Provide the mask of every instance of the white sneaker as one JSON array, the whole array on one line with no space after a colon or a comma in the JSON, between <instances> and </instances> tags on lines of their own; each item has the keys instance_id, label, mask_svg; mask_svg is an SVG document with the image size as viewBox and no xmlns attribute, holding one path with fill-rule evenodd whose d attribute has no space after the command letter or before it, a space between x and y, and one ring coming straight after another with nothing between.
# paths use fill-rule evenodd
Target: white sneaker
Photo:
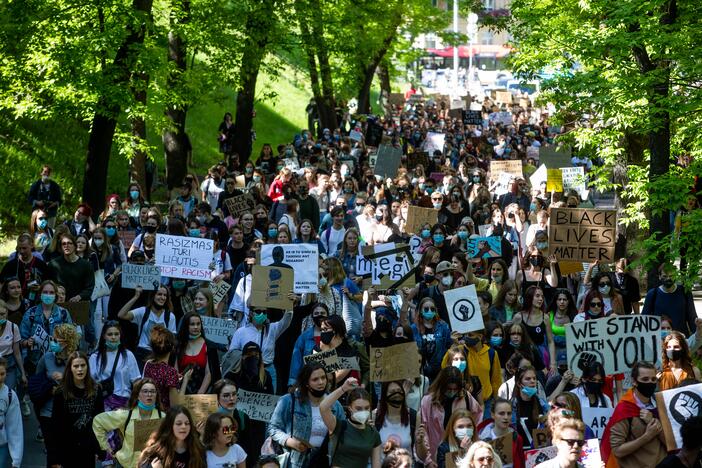
<instances>
[{"instance_id":1,"label":"white sneaker","mask_svg":"<svg viewBox=\"0 0 702 468\"><path fill-rule=\"evenodd\" d=\"M23 400L21 406L21 410L23 417L28 417L31 415L31 411L30 402L27 400Z\"/></svg>"}]
</instances>

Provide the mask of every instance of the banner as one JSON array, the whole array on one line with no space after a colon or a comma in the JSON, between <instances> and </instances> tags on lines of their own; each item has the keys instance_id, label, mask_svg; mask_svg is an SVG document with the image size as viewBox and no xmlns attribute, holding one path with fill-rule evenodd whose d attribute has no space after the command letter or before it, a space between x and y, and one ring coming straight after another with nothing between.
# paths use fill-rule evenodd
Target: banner
<instances>
[{"instance_id":1,"label":"banner","mask_svg":"<svg viewBox=\"0 0 702 468\"><path fill-rule=\"evenodd\" d=\"M232 337L237 328L237 321L221 318L205 316L201 316L202 323L207 339L213 342L229 346Z\"/></svg>"},{"instance_id":2,"label":"banner","mask_svg":"<svg viewBox=\"0 0 702 468\"><path fill-rule=\"evenodd\" d=\"M136 289L137 286L141 286L143 290L156 290L160 284L160 278L161 274L160 270L157 266L148 264L141 265L127 263L122 265L121 278L121 284L123 289Z\"/></svg>"},{"instance_id":3,"label":"banner","mask_svg":"<svg viewBox=\"0 0 702 468\"><path fill-rule=\"evenodd\" d=\"M170 403L173 405L181 405L189 410L196 426L200 423L205 422L209 415L218 411L218 398L216 394L203 394L181 395L179 394L174 402Z\"/></svg>"},{"instance_id":4,"label":"banner","mask_svg":"<svg viewBox=\"0 0 702 468\"><path fill-rule=\"evenodd\" d=\"M418 233L422 226L428 222L433 227L438 221L439 210L432 208L425 208L413 205L409 205L407 208L407 219L404 232L407 233Z\"/></svg>"},{"instance_id":5,"label":"banner","mask_svg":"<svg viewBox=\"0 0 702 468\"><path fill-rule=\"evenodd\" d=\"M450 320L451 330L461 333L467 333L471 331L485 329L476 291L475 285L469 285L463 287L449 290L444 292L444 296L447 310Z\"/></svg>"},{"instance_id":6,"label":"banner","mask_svg":"<svg viewBox=\"0 0 702 468\"><path fill-rule=\"evenodd\" d=\"M415 341L386 347L370 348L370 380L374 382L385 382L406 379L412 380L420 376L421 366L421 358Z\"/></svg>"},{"instance_id":7,"label":"banner","mask_svg":"<svg viewBox=\"0 0 702 468\"><path fill-rule=\"evenodd\" d=\"M622 373L630 368L636 361L643 360L655 363L660 361L661 351L661 322L660 317L648 315L626 315L624 316L612 316L599 319L566 324L566 344L568 367L579 377L590 364L596 361L602 364L607 375Z\"/></svg>"},{"instance_id":8,"label":"banner","mask_svg":"<svg viewBox=\"0 0 702 468\"><path fill-rule=\"evenodd\" d=\"M241 216L244 212L249 212L253 213L256 203L253 197L249 194L244 194L233 197L225 199L225 204L229 211L232 218L237 218Z\"/></svg>"},{"instance_id":9,"label":"banner","mask_svg":"<svg viewBox=\"0 0 702 468\"><path fill-rule=\"evenodd\" d=\"M471 258L492 258L501 257L502 253L502 237L498 236L492 236L488 237L472 237L468 239L468 256Z\"/></svg>"},{"instance_id":10,"label":"banner","mask_svg":"<svg viewBox=\"0 0 702 468\"><path fill-rule=\"evenodd\" d=\"M293 270L288 267L254 265L252 271L252 288L250 300L250 307L270 308L286 310L292 310L293 306L293 302L288 298L288 294L293 290L294 284L294 277Z\"/></svg>"},{"instance_id":11,"label":"banner","mask_svg":"<svg viewBox=\"0 0 702 468\"><path fill-rule=\"evenodd\" d=\"M675 388L655 394L657 406L666 442L667 450L671 451L682 448L682 440L680 434L680 428L684 421L689 418L698 416L702 416L702 383Z\"/></svg>"},{"instance_id":12,"label":"banner","mask_svg":"<svg viewBox=\"0 0 702 468\"><path fill-rule=\"evenodd\" d=\"M247 414L250 419L265 422L270 422L274 411L280 396L253 392L239 389L237 393L237 409Z\"/></svg>"},{"instance_id":13,"label":"banner","mask_svg":"<svg viewBox=\"0 0 702 468\"><path fill-rule=\"evenodd\" d=\"M261 247L261 265L266 266L278 266L282 268L291 268L294 272L294 293L318 293L318 268L319 264L318 255L318 248L317 244L310 244L300 243L298 244L275 244L277 245L266 244Z\"/></svg>"},{"instance_id":14,"label":"banner","mask_svg":"<svg viewBox=\"0 0 702 468\"><path fill-rule=\"evenodd\" d=\"M214 240L207 239L157 234L155 250L156 264L161 270L161 275L165 277L210 281L211 267L213 263L213 256Z\"/></svg>"},{"instance_id":15,"label":"banner","mask_svg":"<svg viewBox=\"0 0 702 468\"><path fill-rule=\"evenodd\" d=\"M397 170L401 162L402 154L402 148L397 148L391 145L380 145L374 169L374 175L380 175L384 179L388 177L394 178L397 174Z\"/></svg>"},{"instance_id":16,"label":"banner","mask_svg":"<svg viewBox=\"0 0 702 468\"><path fill-rule=\"evenodd\" d=\"M607 424L615 408L602 408L582 407L582 419L585 424L592 429L597 439L601 439Z\"/></svg>"},{"instance_id":17,"label":"banner","mask_svg":"<svg viewBox=\"0 0 702 468\"><path fill-rule=\"evenodd\" d=\"M231 288L231 284L223 280L218 282L209 282L209 288L213 296L213 303L215 307L226 297L228 292Z\"/></svg>"},{"instance_id":18,"label":"banner","mask_svg":"<svg viewBox=\"0 0 702 468\"><path fill-rule=\"evenodd\" d=\"M490 185L497 181L502 173L507 173L516 177L519 178L523 177L522 166L522 162L519 160L494 160L490 162Z\"/></svg>"},{"instance_id":19,"label":"banner","mask_svg":"<svg viewBox=\"0 0 702 468\"><path fill-rule=\"evenodd\" d=\"M604 263L612 263L614 259L616 232L617 214L616 210L581 209L575 208L552 208L549 221L549 241L550 253L554 255L560 260L587 262L598 260Z\"/></svg>"}]
</instances>

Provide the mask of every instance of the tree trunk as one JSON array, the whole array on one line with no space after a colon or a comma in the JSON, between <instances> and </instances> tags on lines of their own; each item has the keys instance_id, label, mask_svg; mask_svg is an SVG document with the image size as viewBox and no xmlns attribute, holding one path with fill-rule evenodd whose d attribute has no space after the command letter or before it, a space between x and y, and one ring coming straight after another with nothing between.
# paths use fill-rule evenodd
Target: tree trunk
<instances>
[{"instance_id":1,"label":"tree trunk","mask_svg":"<svg viewBox=\"0 0 702 468\"><path fill-rule=\"evenodd\" d=\"M175 101L166 105L165 115L170 122L170 126L164 133L162 138L166 162L166 177L167 187L169 192L181 184L187 173L187 142L185 132L187 109L184 103ZM183 88L182 80L187 67L186 62L186 45L179 26L190 21L190 4L189 0L184 0L180 2L176 1L174 7L182 10L180 15L171 14L171 30L168 35L168 60L175 65L168 78L168 86L170 90Z\"/></svg>"},{"instance_id":2,"label":"tree trunk","mask_svg":"<svg viewBox=\"0 0 702 468\"><path fill-rule=\"evenodd\" d=\"M396 21L392 23L388 35L383 40L381 46L368 63L363 73L363 77L362 86L358 95L358 108L360 113L371 113L370 96L370 92L374 76L378 67L385 57L396 35L397 28L402 20L402 15L397 15ZM389 95L389 81L388 83L388 97ZM386 73L387 76L387 69L385 69Z\"/></svg>"},{"instance_id":3,"label":"tree trunk","mask_svg":"<svg viewBox=\"0 0 702 468\"><path fill-rule=\"evenodd\" d=\"M110 154L118 118L121 111L121 106L107 95L103 95L99 99L92 122L87 151L82 194L82 200L90 205L96 214L104 210ZM147 26L144 22L141 27L132 29L118 49L112 64L103 70L106 76L113 76L112 84L118 87L127 85L136 62L139 48L135 46L143 43ZM143 14L150 22L152 5L152 0L133 0L132 7L138 14Z\"/></svg>"},{"instance_id":4,"label":"tree trunk","mask_svg":"<svg viewBox=\"0 0 702 468\"><path fill-rule=\"evenodd\" d=\"M333 88L332 71L329 61L328 51L324 36L323 26L321 22L317 21L311 21L312 29L312 37L316 54L317 61L319 65L319 76L321 80L321 99L316 101L318 108L320 119L320 124L322 129L327 128L333 131L338 126L335 106L336 107ZM311 0L310 4L313 11L321 11L321 7L318 0Z\"/></svg>"},{"instance_id":5,"label":"tree trunk","mask_svg":"<svg viewBox=\"0 0 702 468\"><path fill-rule=\"evenodd\" d=\"M137 148L132 155L130 162L130 184L133 180L138 183L149 201L151 195L150 191L146 191L146 163L148 156L145 151ZM145 107L147 102L147 94L146 89L148 84L149 78L148 74L144 73L137 74L138 79L138 83L133 86L132 93L136 101ZM146 124L144 118L141 117L131 118L131 132L135 143L146 141Z\"/></svg>"},{"instance_id":6,"label":"tree trunk","mask_svg":"<svg viewBox=\"0 0 702 468\"><path fill-rule=\"evenodd\" d=\"M316 59L312 45L311 35L307 24L304 17L299 22L304 50L307 58L311 89L317 109L320 109L318 104L322 99L321 88L316 60ZM322 128L320 124L316 130L313 128L307 129L317 138L321 138L322 134Z\"/></svg>"}]
</instances>

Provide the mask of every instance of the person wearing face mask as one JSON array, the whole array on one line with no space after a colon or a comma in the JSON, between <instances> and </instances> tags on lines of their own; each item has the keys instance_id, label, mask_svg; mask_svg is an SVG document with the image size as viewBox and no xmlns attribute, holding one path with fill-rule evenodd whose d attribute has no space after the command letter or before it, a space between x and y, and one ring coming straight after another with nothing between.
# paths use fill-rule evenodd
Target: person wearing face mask
<instances>
[{"instance_id":1,"label":"person wearing face mask","mask_svg":"<svg viewBox=\"0 0 702 468\"><path fill-rule=\"evenodd\" d=\"M369 424L371 412L370 396L364 389L359 387L357 380L350 377L343 385L324 397L319 406L321 416L330 436L329 445L332 451L331 467L356 468L366 468L370 464L371 468L380 468L381 462L382 444L379 432L373 425ZM348 419L340 421L331 409L337 404L340 397L346 393L349 413Z\"/></svg>"},{"instance_id":2,"label":"person wearing face mask","mask_svg":"<svg viewBox=\"0 0 702 468\"><path fill-rule=\"evenodd\" d=\"M422 374L431 380L436 377L440 370L443 357L452 344L450 333L450 329L447 323L439 317L436 303L431 297L425 297L419 301L416 311L415 319L411 326L413 334L422 358Z\"/></svg>"},{"instance_id":3,"label":"person wearing face mask","mask_svg":"<svg viewBox=\"0 0 702 468\"><path fill-rule=\"evenodd\" d=\"M327 305L320 302L311 304L311 316L312 326L307 328L303 327L303 331L297 338L294 345L288 381L288 388L291 388L295 383L298 374L304 363L304 357L312 354L315 347L320 344L320 337L322 324L329 315L329 309Z\"/></svg>"},{"instance_id":4,"label":"person wearing face mask","mask_svg":"<svg viewBox=\"0 0 702 468\"><path fill-rule=\"evenodd\" d=\"M145 234L155 235L158 231L159 226L161 221L160 216L154 214L147 216L145 222L142 226L141 232L135 236L133 241L130 247L128 252L128 256L131 256L133 252L138 251L145 251L144 240Z\"/></svg>"},{"instance_id":5,"label":"person wearing face mask","mask_svg":"<svg viewBox=\"0 0 702 468\"><path fill-rule=\"evenodd\" d=\"M244 345L242 351L240 367L238 371L227 374L225 378L232 380L240 389L257 393L274 394L274 389L270 373L266 370L261 357L261 351L257 343L249 342ZM259 429L265 430L265 425L261 424Z\"/></svg>"},{"instance_id":6,"label":"person wearing face mask","mask_svg":"<svg viewBox=\"0 0 702 468\"><path fill-rule=\"evenodd\" d=\"M35 250L38 254L43 254L47 247L49 247L54 236L54 231L48 224L48 216L45 211L38 209L33 211L30 218L29 235L32 237Z\"/></svg>"},{"instance_id":7,"label":"person wearing face mask","mask_svg":"<svg viewBox=\"0 0 702 468\"><path fill-rule=\"evenodd\" d=\"M407 406L406 395L402 380L393 382L383 382L377 409L373 411L373 419L375 427L379 432L382 444L383 458L395 449L405 449L412 453L414 446L417 412Z\"/></svg>"},{"instance_id":8,"label":"person wearing face mask","mask_svg":"<svg viewBox=\"0 0 702 468\"><path fill-rule=\"evenodd\" d=\"M604 314L609 315L614 314L619 315L623 315L625 310L624 305L624 301L621 294L613 287L613 282L608 274L600 270L590 281L590 276L591 270L595 265L599 265L599 261L591 263L591 267L585 277L585 284L590 283L591 289L599 291L602 296L604 303Z\"/></svg>"},{"instance_id":9,"label":"person wearing face mask","mask_svg":"<svg viewBox=\"0 0 702 468\"><path fill-rule=\"evenodd\" d=\"M480 379L476 376L471 375L471 370L468 365L467 352L466 348L461 344L454 344L447 352L442 361L442 368L450 366L456 367L462 374L463 380L465 384L465 391L469 394L478 402L480 406L484 407L482 392L482 385Z\"/></svg>"},{"instance_id":10,"label":"person wearing face mask","mask_svg":"<svg viewBox=\"0 0 702 468\"><path fill-rule=\"evenodd\" d=\"M533 366L525 366L519 368L515 375L515 386L511 397L512 405L512 424L516 426L519 434L525 442L525 446L533 447L532 430L543 427L542 417L546 415L550 408L548 402L540 397L538 393L536 370Z\"/></svg>"},{"instance_id":11,"label":"person wearing face mask","mask_svg":"<svg viewBox=\"0 0 702 468\"><path fill-rule=\"evenodd\" d=\"M330 384L331 388L337 388L347 379L351 377L355 378L360 381L365 385L368 383L368 378L369 362L367 352L364 344L348 336L346 325L343 318L338 315L332 315L323 321L321 326L320 343L313 349L313 353L335 350L338 356L359 363L351 368L337 370L329 374Z\"/></svg>"},{"instance_id":12,"label":"person wearing face mask","mask_svg":"<svg viewBox=\"0 0 702 468\"><path fill-rule=\"evenodd\" d=\"M638 279L629 272L628 263L627 258L620 258L615 263L615 269L614 273L609 273L610 280L612 281L612 287L621 293L623 300L624 314L628 315L635 314L639 314L640 310L639 302L641 298L640 293L640 287Z\"/></svg>"},{"instance_id":13,"label":"person wearing face mask","mask_svg":"<svg viewBox=\"0 0 702 468\"><path fill-rule=\"evenodd\" d=\"M409 294L410 300L417 296L420 301L426 298L431 298L437 309L438 315L444 322L448 323L449 319L444 296L444 292L450 289L454 286L454 275L455 269L450 261L442 261L435 267L435 278L437 282L435 285L427 287L421 283L414 287Z\"/></svg>"},{"instance_id":14,"label":"person wearing face mask","mask_svg":"<svg viewBox=\"0 0 702 468\"><path fill-rule=\"evenodd\" d=\"M694 303L691 292L686 292L683 287L676 284L675 277L677 273L677 269L673 264L665 263L659 267L659 274L660 286L652 288L647 292L642 313L644 315L668 315L672 320L673 329L682 333L686 336L691 335L696 329L695 320L697 316Z\"/></svg>"},{"instance_id":15,"label":"person wearing face mask","mask_svg":"<svg viewBox=\"0 0 702 468\"><path fill-rule=\"evenodd\" d=\"M397 322L398 318L390 302L386 297L378 298L372 286L364 295L364 312L363 335L364 341L367 346L375 348L391 346L396 343L393 334L393 325ZM402 309L405 314L409 301L405 300L408 289L404 288L397 292L403 299ZM373 325L373 314L375 318L375 328Z\"/></svg>"},{"instance_id":16,"label":"person wearing face mask","mask_svg":"<svg viewBox=\"0 0 702 468\"><path fill-rule=\"evenodd\" d=\"M285 312L280 320L272 323L268 319L268 311L257 307L252 307L249 312L248 323L244 326L236 330L232 338L229 348L230 351L235 349L242 350L248 342L258 343L262 351L263 364L271 376L274 393L277 387L277 375L274 363L276 341L285 330L289 327L293 317L293 311L289 310ZM300 299L290 291L289 298L295 302Z\"/></svg>"},{"instance_id":17,"label":"person wearing face mask","mask_svg":"<svg viewBox=\"0 0 702 468\"><path fill-rule=\"evenodd\" d=\"M602 364L598 362L593 362L583 370L583 373L580 379L580 385L570 391L579 398L580 402L581 408L612 408L612 400L602 391L606 383L605 379L606 375Z\"/></svg>"},{"instance_id":18,"label":"person wearing face mask","mask_svg":"<svg viewBox=\"0 0 702 468\"><path fill-rule=\"evenodd\" d=\"M444 437L445 428L449 427L448 423L453 413L462 410L469 412L473 421L481 421L483 409L471 395L465 391L463 378L460 370L452 365L441 370L429 388L426 395L422 399L420 409L420 418L421 424L417 430L416 441L417 456L424 462L425 466L436 466L438 449Z\"/></svg>"},{"instance_id":19,"label":"person wearing face mask","mask_svg":"<svg viewBox=\"0 0 702 468\"><path fill-rule=\"evenodd\" d=\"M662 368L662 372L658 374L659 384L659 390L663 391L679 387L685 381L692 379L698 382L702 380L700 369L694 366L691 359L687 341L684 335L676 331L673 331L663 339Z\"/></svg>"},{"instance_id":20,"label":"person wearing face mask","mask_svg":"<svg viewBox=\"0 0 702 468\"><path fill-rule=\"evenodd\" d=\"M476 424L470 412L466 410L458 410L453 412L447 423L443 439L437 450L437 457L436 464L437 468L444 468L451 466L447 460L450 459L455 467L459 459L465 455L472 444L478 440L476 426Z\"/></svg>"},{"instance_id":21,"label":"person wearing face mask","mask_svg":"<svg viewBox=\"0 0 702 468\"><path fill-rule=\"evenodd\" d=\"M600 451L602 459L608 467L635 468L657 465L667 454L665 440L661 423L659 419L654 396L657 385L656 369L653 363L638 360L632 367L631 376L634 386L622 396L607 424L601 440Z\"/></svg>"},{"instance_id":22,"label":"person wearing face mask","mask_svg":"<svg viewBox=\"0 0 702 468\"><path fill-rule=\"evenodd\" d=\"M595 289L591 289L584 298L581 310L573 319L573 323L589 320L604 318L605 316L604 311L604 299L599 291Z\"/></svg>"},{"instance_id":23,"label":"person wearing face mask","mask_svg":"<svg viewBox=\"0 0 702 468\"><path fill-rule=\"evenodd\" d=\"M452 231L457 230L464 218L470 216L470 205L464 197L462 188L459 186L454 186L450 188L448 197L449 201L440 211L440 214L444 216L445 218L444 224Z\"/></svg>"}]
</instances>

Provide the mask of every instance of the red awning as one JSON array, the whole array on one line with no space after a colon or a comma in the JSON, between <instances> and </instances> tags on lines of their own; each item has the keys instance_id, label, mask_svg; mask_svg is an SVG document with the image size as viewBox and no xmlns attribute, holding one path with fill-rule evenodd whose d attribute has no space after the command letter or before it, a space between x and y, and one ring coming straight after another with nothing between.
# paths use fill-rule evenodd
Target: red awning
<instances>
[{"instance_id":1,"label":"red awning","mask_svg":"<svg viewBox=\"0 0 702 468\"><path fill-rule=\"evenodd\" d=\"M510 48L502 45L489 45L478 44L471 46L458 46L458 54L460 58L467 58L471 56L482 55L496 56L498 58L502 58L509 54L511 50ZM453 47L449 47L442 49L427 49L427 53L442 57L453 57L454 49Z\"/></svg>"}]
</instances>

